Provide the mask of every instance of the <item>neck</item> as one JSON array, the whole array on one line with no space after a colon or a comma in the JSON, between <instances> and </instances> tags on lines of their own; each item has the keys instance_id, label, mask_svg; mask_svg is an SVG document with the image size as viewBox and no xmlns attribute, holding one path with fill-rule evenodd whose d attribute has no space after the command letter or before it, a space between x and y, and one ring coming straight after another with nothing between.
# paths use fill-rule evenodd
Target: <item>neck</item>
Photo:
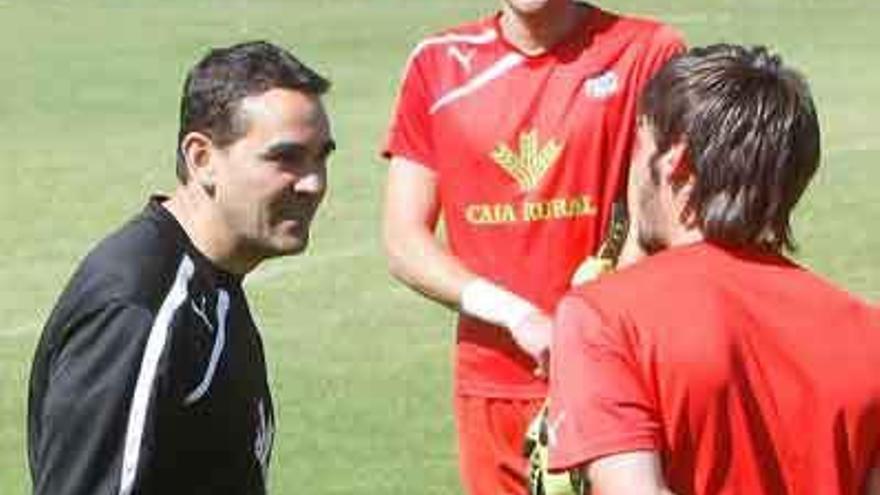
<instances>
[{"instance_id":1,"label":"neck","mask_svg":"<svg viewBox=\"0 0 880 495\"><path fill-rule=\"evenodd\" d=\"M239 254L238 243L230 233L222 219L210 204L208 199L202 191L198 191L187 185L179 185L170 198L163 205L175 218L181 226L197 250L218 267L230 273L238 275L244 275L253 269L257 263Z\"/></svg>"},{"instance_id":2,"label":"neck","mask_svg":"<svg viewBox=\"0 0 880 495\"><path fill-rule=\"evenodd\" d=\"M519 12L506 3L502 7L500 18L500 26L503 36L508 42L527 55L539 55L546 52L563 39L579 24L588 7L573 1L555 3L551 2L545 7L534 12Z\"/></svg>"},{"instance_id":3,"label":"neck","mask_svg":"<svg viewBox=\"0 0 880 495\"><path fill-rule=\"evenodd\" d=\"M668 247L675 247L688 245L698 243L704 241L705 237L701 230L695 227L686 227L682 226L680 229L673 233L668 242Z\"/></svg>"}]
</instances>

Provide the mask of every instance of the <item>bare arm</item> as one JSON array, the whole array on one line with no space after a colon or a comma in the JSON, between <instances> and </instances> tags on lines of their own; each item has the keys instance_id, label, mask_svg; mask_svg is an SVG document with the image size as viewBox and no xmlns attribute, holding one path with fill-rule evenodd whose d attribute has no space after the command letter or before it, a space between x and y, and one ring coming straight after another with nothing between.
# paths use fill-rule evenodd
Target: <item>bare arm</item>
<instances>
[{"instance_id":1,"label":"bare arm","mask_svg":"<svg viewBox=\"0 0 880 495\"><path fill-rule=\"evenodd\" d=\"M463 287L477 277L467 269L449 252L434 235L440 209L435 173L426 167L399 157L393 157L389 167L385 193L382 235L390 272L393 276L420 293L447 306L455 308L459 306Z\"/></svg>"},{"instance_id":2,"label":"bare arm","mask_svg":"<svg viewBox=\"0 0 880 495\"><path fill-rule=\"evenodd\" d=\"M866 490L866 495L880 495L880 468L873 468L869 474L868 479Z\"/></svg>"},{"instance_id":3,"label":"bare arm","mask_svg":"<svg viewBox=\"0 0 880 495\"><path fill-rule=\"evenodd\" d=\"M391 162L387 180L383 218L383 240L391 274L413 289L435 301L488 322L507 328L519 346L539 362L543 362L549 345L551 319L526 300L481 278L469 270L436 239L435 231L440 209L435 173L426 167L399 157L394 157Z\"/></svg>"},{"instance_id":4,"label":"bare arm","mask_svg":"<svg viewBox=\"0 0 880 495\"><path fill-rule=\"evenodd\" d=\"M675 495L666 488L657 454L651 451L638 451L616 454L600 458L590 463L587 470L591 485L595 491L604 495Z\"/></svg>"}]
</instances>

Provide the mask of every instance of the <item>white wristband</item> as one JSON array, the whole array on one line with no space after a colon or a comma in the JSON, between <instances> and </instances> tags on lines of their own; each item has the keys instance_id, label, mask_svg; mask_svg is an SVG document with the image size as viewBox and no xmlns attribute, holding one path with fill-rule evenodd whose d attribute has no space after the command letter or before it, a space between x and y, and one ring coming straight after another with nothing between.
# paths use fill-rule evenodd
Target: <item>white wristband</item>
<instances>
[{"instance_id":1,"label":"white wristband","mask_svg":"<svg viewBox=\"0 0 880 495\"><path fill-rule=\"evenodd\" d=\"M540 310L526 300L482 278L478 278L468 283L463 289L461 296L461 308L463 312L491 323L511 329L515 328L530 314Z\"/></svg>"}]
</instances>

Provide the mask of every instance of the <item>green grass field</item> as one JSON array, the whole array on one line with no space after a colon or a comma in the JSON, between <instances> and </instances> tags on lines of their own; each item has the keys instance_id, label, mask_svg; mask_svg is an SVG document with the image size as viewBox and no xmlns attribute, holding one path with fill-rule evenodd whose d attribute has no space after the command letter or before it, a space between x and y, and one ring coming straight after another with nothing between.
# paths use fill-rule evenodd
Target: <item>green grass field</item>
<instances>
[{"instance_id":1,"label":"green grass field","mask_svg":"<svg viewBox=\"0 0 880 495\"><path fill-rule=\"evenodd\" d=\"M331 165L331 191L318 219L311 252L301 257L266 263L247 283L253 307L264 334L279 419L271 476L274 493L458 494L450 406L451 315L393 283L386 274L377 234L383 165L376 155L403 62L411 46L424 34L495 8L496 0L179 1L39 0L0 0L0 161L4 177L0 184L0 245L4 249L0 277L0 455L0 494L29 492L24 440L26 392L30 358L42 323L78 259L96 240L141 208L149 193L172 188L178 95L184 71L209 46L262 37L283 44L335 81L330 105L340 149ZM605 6L658 16L681 28L693 45L717 41L761 43L775 47L811 79L823 124L825 157L822 170L799 211L795 233L802 245L798 259L867 298L880 300L880 203L876 192L880 179L880 82L878 17L880 4L859 0L661 0L602 1Z\"/></svg>"}]
</instances>

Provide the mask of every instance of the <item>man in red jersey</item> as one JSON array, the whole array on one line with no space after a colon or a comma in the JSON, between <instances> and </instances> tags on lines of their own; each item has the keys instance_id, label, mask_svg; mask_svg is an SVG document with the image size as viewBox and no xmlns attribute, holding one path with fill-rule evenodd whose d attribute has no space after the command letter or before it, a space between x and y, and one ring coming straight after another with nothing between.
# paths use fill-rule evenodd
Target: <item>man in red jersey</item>
<instances>
[{"instance_id":1,"label":"man in red jersey","mask_svg":"<svg viewBox=\"0 0 880 495\"><path fill-rule=\"evenodd\" d=\"M546 381L536 373L536 364L549 345L551 313L579 263L595 250L608 221L611 204L624 187L633 136L637 96L655 70L684 47L678 33L655 22L618 16L590 5L569 0L503 0L499 13L427 38L417 45L408 61L384 152L391 161L387 182L383 237L392 274L423 295L460 311L454 388L462 483L470 494L525 493L526 465L521 451L524 431L546 394ZM441 212L445 222L448 247L434 236Z\"/></svg>"},{"instance_id":2,"label":"man in red jersey","mask_svg":"<svg viewBox=\"0 0 880 495\"><path fill-rule=\"evenodd\" d=\"M792 248L790 214L820 163L820 128L805 80L764 49L720 45L692 50L668 63L647 86L641 101L632 170L636 180L630 199L638 217L637 238L650 257L594 283L574 290L559 305L551 353L550 421L551 469L584 468L596 492L603 494L880 494L880 324L876 310L790 261L781 253Z\"/></svg>"}]
</instances>

